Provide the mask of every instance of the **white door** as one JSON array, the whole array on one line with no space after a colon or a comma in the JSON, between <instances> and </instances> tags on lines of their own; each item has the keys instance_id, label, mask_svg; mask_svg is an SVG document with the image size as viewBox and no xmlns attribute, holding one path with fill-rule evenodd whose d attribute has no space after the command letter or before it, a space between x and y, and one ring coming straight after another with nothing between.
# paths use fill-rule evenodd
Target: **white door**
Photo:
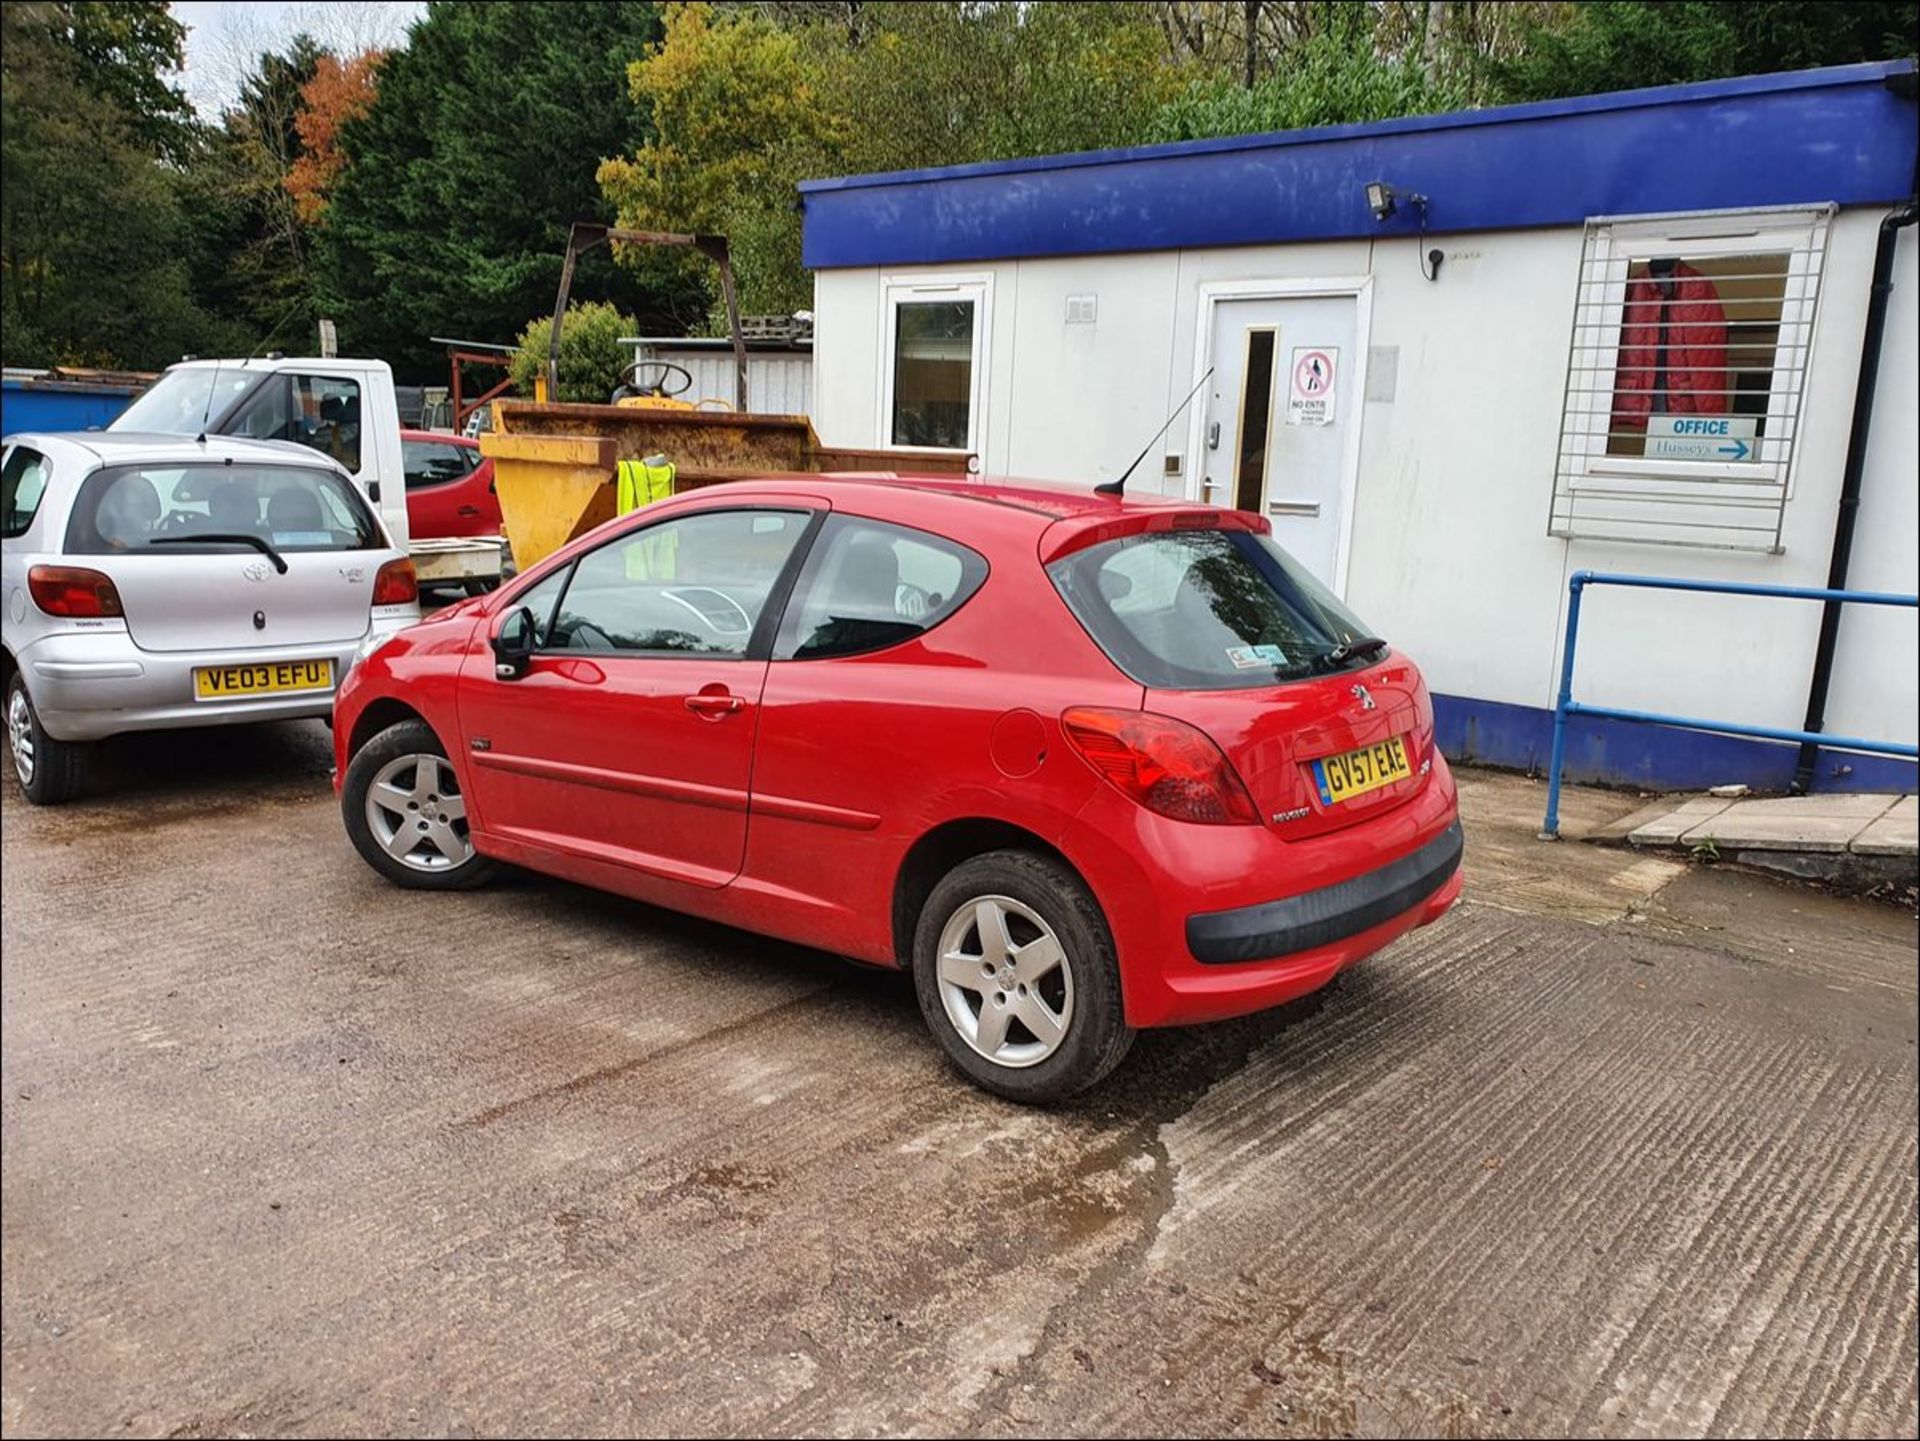
<instances>
[{"instance_id":1,"label":"white door","mask_svg":"<svg viewBox=\"0 0 1920 1441\"><path fill-rule=\"evenodd\" d=\"M1356 298L1341 295L1219 300L1214 306L1210 362L1215 369L1207 389L1198 472L1206 502L1267 514L1278 542L1330 587L1335 585L1347 469L1352 460L1348 429L1360 424L1356 389Z\"/></svg>"}]
</instances>

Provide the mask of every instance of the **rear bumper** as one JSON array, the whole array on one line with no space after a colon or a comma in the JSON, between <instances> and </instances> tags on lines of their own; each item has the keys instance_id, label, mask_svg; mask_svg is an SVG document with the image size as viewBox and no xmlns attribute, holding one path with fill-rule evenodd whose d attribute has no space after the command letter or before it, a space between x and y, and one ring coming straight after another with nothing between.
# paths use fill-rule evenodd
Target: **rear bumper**
<instances>
[{"instance_id":1,"label":"rear bumper","mask_svg":"<svg viewBox=\"0 0 1920 1441\"><path fill-rule=\"evenodd\" d=\"M335 690L219 701L196 701L192 674L197 667L240 664L266 659L296 661L331 659L337 690L364 639L248 650L221 649L185 652L141 651L124 630L50 635L24 648L18 659L41 724L53 739L71 742L95 741L125 732L329 716ZM372 631L398 629L408 621L373 618Z\"/></svg>"},{"instance_id":2,"label":"rear bumper","mask_svg":"<svg viewBox=\"0 0 1920 1441\"><path fill-rule=\"evenodd\" d=\"M1240 964L1284 957L1345 941L1402 916L1438 892L1458 871L1464 848L1462 827L1457 818L1448 828L1416 850L1370 873L1282 900L1190 916L1186 923L1187 946L1196 960L1209 965Z\"/></svg>"},{"instance_id":3,"label":"rear bumper","mask_svg":"<svg viewBox=\"0 0 1920 1441\"><path fill-rule=\"evenodd\" d=\"M1353 825L1291 841L1271 826L1193 826L1160 818L1107 786L1094 791L1062 849L1091 884L1114 935L1129 1025L1142 1028L1218 1021L1282 1005L1324 986L1339 972L1448 911L1461 891L1461 844L1456 791L1445 759L1434 753L1429 781L1402 805Z\"/></svg>"},{"instance_id":4,"label":"rear bumper","mask_svg":"<svg viewBox=\"0 0 1920 1441\"><path fill-rule=\"evenodd\" d=\"M1283 1005L1322 989L1345 969L1375 954L1404 934L1441 918L1459 898L1463 875L1456 869L1433 893L1404 911L1342 940L1272 959L1234 964L1195 964L1177 969L1166 977L1159 1012L1151 1024L1176 1025L1226 1020Z\"/></svg>"}]
</instances>

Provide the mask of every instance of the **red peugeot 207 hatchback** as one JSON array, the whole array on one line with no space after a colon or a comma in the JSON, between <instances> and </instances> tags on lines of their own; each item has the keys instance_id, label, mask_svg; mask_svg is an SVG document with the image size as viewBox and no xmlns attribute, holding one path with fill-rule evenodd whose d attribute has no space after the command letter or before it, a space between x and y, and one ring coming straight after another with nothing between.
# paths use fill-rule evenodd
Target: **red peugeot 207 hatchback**
<instances>
[{"instance_id":1,"label":"red peugeot 207 hatchback","mask_svg":"<svg viewBox=\"0 0 1920 1441\"><path fill-rule=\"evenodd\" d=\"M1091 1086L1118 1064L1137 1028L1221 1019L1293 1000L1453 904L1462 849L1455 794L1421 676L1271 541L1261 517L1209 507L990 481L837 476L728 483L654 505L584 536L493 595L461 603L371 649L342 682L334 728L345 829L369 865L405 887L469 887L504 861L912 974L923 1014L948 1057L977 1084L1019 1101L1052 1101Z\"/></svg>"}]
</instances>

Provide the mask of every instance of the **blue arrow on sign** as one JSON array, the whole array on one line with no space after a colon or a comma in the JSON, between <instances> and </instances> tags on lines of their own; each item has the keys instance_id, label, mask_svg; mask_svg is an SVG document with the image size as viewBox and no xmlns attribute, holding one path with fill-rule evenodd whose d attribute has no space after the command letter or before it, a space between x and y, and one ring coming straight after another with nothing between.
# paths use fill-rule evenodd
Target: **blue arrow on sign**
<instances>
[{"instance_id":1,"label":"blue arrow on sign","mask_svg":"<svg viewBox=\"0 0 1920 1441\"><path fill-rule=\"evenodd\" d=\"M1719 448L1717 453L1738 460L1743 459L1749 454L1749 447L1745 441L1741 440L1736 442L1734 446L1724 446Z\"/></svg>"}]
</instances>

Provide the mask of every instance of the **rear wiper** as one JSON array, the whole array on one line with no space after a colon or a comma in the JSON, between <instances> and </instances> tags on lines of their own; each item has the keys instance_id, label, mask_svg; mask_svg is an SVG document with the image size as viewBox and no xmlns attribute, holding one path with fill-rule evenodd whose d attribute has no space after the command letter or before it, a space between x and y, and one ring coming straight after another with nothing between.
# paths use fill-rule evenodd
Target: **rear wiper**
<instances>
[{"instance_id":1,"label":"rear wiper","mask_svg":"<svg viewBox=\"0 0 1920 1441\"><path fill-rule=\"evenodd\" d=\"M1338 644L1315 658L1315 665L1326 668L1336 667L1352 659L1385 650L1390 642L1380 637L1358 637Z\"/></svg>"},{"instance_id":2,"label":"rear wiper","mask_svg":"<svg viewBox=\"0 0 1920 1441\"><path fill-rule=\"evenodd\" d=\"M257 535L236 532L232 533L209 533L151 538L145 543L150 546L200 544L210 542L242 544L258 550L270 559L279 573L284 574L289 570L284 558L268 541Z\"/></svg>"}]
</instances>

